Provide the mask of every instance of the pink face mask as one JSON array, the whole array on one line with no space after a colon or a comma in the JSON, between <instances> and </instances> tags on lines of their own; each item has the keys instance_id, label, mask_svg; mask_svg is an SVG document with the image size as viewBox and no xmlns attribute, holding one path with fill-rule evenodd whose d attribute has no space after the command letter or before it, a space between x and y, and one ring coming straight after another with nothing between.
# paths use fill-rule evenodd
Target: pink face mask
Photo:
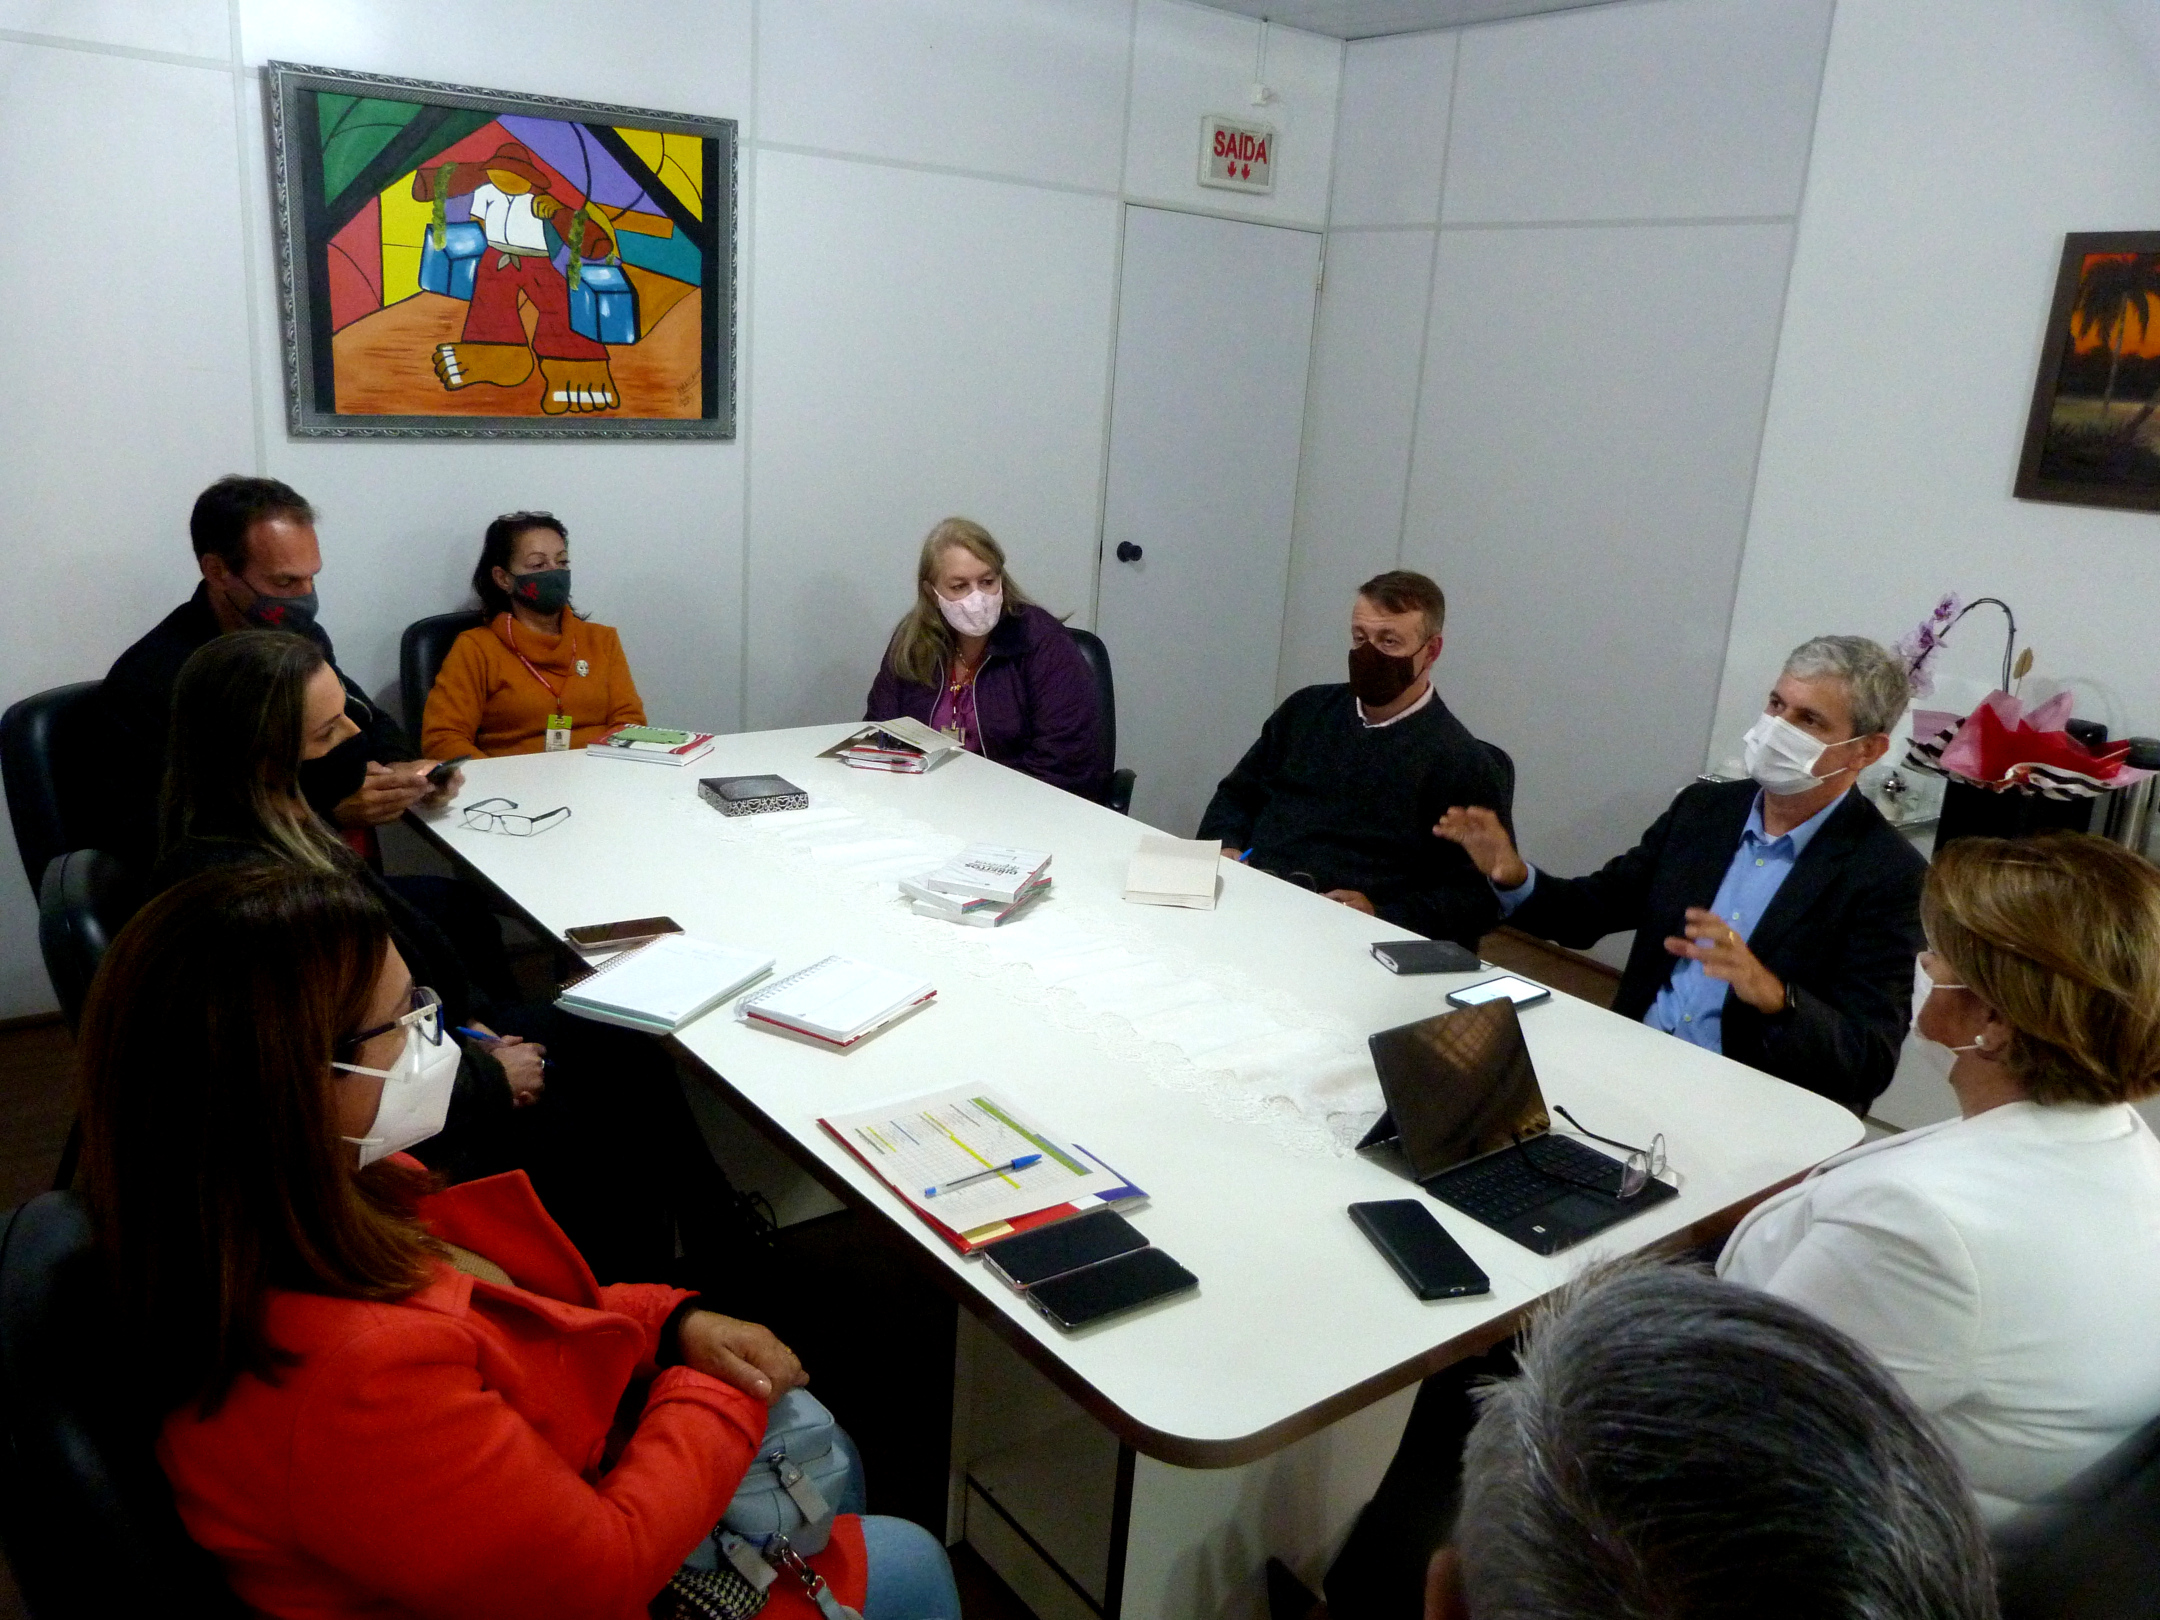
<instances>
[{"instance_id":1,"label":"pink face mask","mask_svg":"<svg viewBox=\"0 0 2160 1620\"><path fill-rule=\"evenodd\" d=\"M948 625L957 633L969 636L986 636L993 630L1003 616L1002 588L995 591L975 590L957 601L938 596L938 605Z\"/></svg>"}]
</instances>

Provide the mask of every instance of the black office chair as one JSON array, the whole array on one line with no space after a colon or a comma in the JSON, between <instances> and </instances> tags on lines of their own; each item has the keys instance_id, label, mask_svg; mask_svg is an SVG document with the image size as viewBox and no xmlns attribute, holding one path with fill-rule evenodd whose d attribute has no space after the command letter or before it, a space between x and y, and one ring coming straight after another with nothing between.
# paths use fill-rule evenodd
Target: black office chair
<instances>
[{"instance_id":1,"label":"black office chair","mask_svg":"<svg viewBox=\"0 0 2160 1620\"><path fill-rule=\"evenodd\" d=\"M93 739L102 719L97 702L101 680L52 688L15 702L0 717L0 770L19 853L32 891L36 892L49 862L65 852L98 844L97 799L104 781Z\"/></svg>"},{"instance_id":2,"label":"black office chair","mask_svg":"<svg viewBox=\"0 0 2160 1620\"><path fill-rule=\"evenodd\" d=\"M0 1421L6 1433L0 1452L0 1539L34 1620L96 1620L119 1614L240 1615L214 1558L188 1539L153 1451L156 1415L137 1409L128 1396L142 1381L129 1360L155 1351L122 1331L107 1290L87 1208L75 1194L45 1193L7 1214L0 1228Z\"/></svg>"},{"instance_id":3,"label":"black office chair","mask_svg":"<svg viewBox=\"0 0 2160 1620\"><path fill-rule=\"evenodd\" d=\"M1993 1532L2002 1620L2112 1620L2153 1614L2160 1605L2160 1419L2154 1420L2049 1499L2023 1511Z\"/></svg>"},{"instance_id":4,"label":"black office chair","mask_svg":"<svg viewBox=\"0 0 2160 1620\"><path fill-rule=\"evenodd\" d=\"M1107 648L1100 638L1090 631L1075 629L1068 631L1090 669L1096 690L1101 721L1099 747L1100 776L1105 785L1101 803L1122 814L1129 814L1136 777L1135 770L1116 768L1116 710L1113 673Z\"/></svg>"},{"instance_id":5,"label":"black office chair","mask_svg":"<svg viewBox=\"0 0 2160 1620\"><path fill-rule=\"evenodd\" d=\"M416 620L401 635L399 662L400 693L405 727L416 744L420 738L425 702L452 644L464 631L486 625L488 616L477 610L469 609Z\"/></svg>"},{"instance_id":6,"label":"black office chair","mask_svg":"<svg viewBox=\"0 0 2160 1620\"><path fill-rule=\"evenodd\" d=\"M48 974L70 1030L78 1029L85 994L107 947L141 903L140 886L120 860L100 850L82 849L60 856L47 866L39 891L39 943Z\"/></svg>"}]
</instances>

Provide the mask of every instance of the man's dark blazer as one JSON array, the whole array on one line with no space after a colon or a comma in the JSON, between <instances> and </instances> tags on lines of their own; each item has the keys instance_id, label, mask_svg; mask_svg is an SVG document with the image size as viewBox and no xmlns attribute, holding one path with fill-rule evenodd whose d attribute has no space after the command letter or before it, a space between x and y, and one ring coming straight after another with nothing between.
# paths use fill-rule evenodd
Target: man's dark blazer
<instances>
[{"instance_id":1,"label":"man's dark blazer","mask_svg":"<svg viewBox=\"0 0 2160 1620\"><path fill-rule=\"evenodd\" d=\"M1924 948L1918 909L1927 863L1861 794L1849 791L1803 851L1749 937L1749 947L1770 971L1795 989L1796 1008L1789 1014L1764 1015L1728 993L1722 1016L1722 1047L1725 1055L1863 1112L1889 1083L1909 1021L1915 956ZM1633 1019L1643 1018L1679 963L1663 942L1682 933L1686 908L1709 908L1733 859L1758 788L1745 781L1693 784L1681 792L1635 847L1590 876L1564 880L1539 871L1532 894L1506 919L1510 926L1573 948L1585 948L1614 931L1637 930L1613 1010Z\"/></svg>"}]
</instances>

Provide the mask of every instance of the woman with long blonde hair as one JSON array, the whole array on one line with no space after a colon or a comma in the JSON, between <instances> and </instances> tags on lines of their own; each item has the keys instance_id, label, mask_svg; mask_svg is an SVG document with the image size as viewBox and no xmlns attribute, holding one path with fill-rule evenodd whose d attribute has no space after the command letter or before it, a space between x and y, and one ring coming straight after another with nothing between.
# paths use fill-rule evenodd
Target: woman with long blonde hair
<instances>
[{"instance_id":1,"label":"woman with long blonde hair","mask_svg":"<svg viewBox=\"0 0 2160 1620\"><path fill-rule=\"evenodd\" d=\"M1009 574L1003 548L979 523L953 516L933 527L919 555L915 602L897 624L866 704L867 721L910 717L945 732L971 751L1084 797L1099 798L1107 786L1099 741L1099 717L1092 674L1059 618L1030 600Z\"/></svg>"}]
</instances>

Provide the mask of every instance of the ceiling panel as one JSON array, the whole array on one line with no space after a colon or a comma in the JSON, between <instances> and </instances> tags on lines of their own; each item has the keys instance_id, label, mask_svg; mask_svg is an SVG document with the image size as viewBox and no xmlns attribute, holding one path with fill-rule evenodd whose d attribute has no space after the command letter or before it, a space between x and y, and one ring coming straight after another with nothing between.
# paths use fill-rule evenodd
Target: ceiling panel
<instances>
[{"instance_id":1,"label":"ceiling panel","mask_svg":"<svg viewBox=\"0 0 2160 1620\"><path fill-rule=\"evenodd\" d=\"M1613 0L1208 0L1211 6L1334 37L1352 39L1435 30L1514 17L1576 9Z\"/></svg>"}]
</instances>

